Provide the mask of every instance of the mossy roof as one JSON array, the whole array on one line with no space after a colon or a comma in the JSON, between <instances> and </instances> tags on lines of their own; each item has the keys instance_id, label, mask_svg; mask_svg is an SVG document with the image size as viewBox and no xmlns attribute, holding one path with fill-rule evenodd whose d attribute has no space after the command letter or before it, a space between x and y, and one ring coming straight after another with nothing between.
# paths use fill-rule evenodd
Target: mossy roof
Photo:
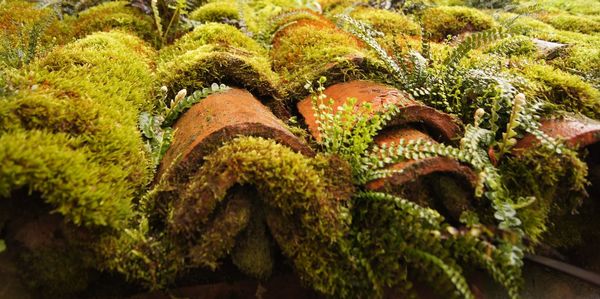
<instances>
[{"instance_id":1,"label":"mossy roof","mask_svg":"<svg viewBox=\"0 0 600 299\"><path fill-rule=\"evenodd\" d=\"M4 55L0 56L0 197L8 198L19 189L39 194L50 210L58 213L70 223L95 229L108 228L126 242L111 239L102 247L100 255L111 256L112 261L97 267L103 270L119 271L152 287L170 282L169 277L153 277L147 258L182 268L190 254L196 263L215 268L219 260L233 250L237 235L248 226L251 209L218 206L229 190L213 182L233 178L233 184L254 184L265 200L271 200L263 215L286 256L292 258L298 273L316 289L331 296L370 284L365 280L355 285L343 279L351 266L338 262L339 256L327 251L329 245L343 252L350 245L340 241L355 228L346 222L349 194L355 188L348 181L348 165L329 156L308 157L272 141L251 137L236 139L207 156L206 167L199 169L196 180L202 186L186 185L185 202L173 194L176 190L160 190L177 199L162 206L149 204L143 195L161 178L154 178L148 146L139 129L139 120L142 111L155 112L184 88L189 95L216 82L248 90L285 122L297 115L296 103L309 94L304 85L327 76L326 85L359 79L399 84L399 79L386 74L386 61L369 44L342 26L338 14L346 13L384 35L375 37L383 45L382 52L416 53L413 50L427 52L433 71L444 69L443 62L456 45L475 33L502 28L514 37L503 39L471 52L454 67L468 69L475 66L492 70L503 68L505 76L513 75L524 79L518 82L527 95L543 100L546 115L568 112L600 120L600 7L595 0L578 0L578 5L562 6L563 0L529 8L524 0L512 12L486 10L465 6L467 1L426 1L427 5L403 11L370 6L367 1L324 0L318 4L292 0L209 1L197 7L184 18L193 29L183 26L171 40L162 38L156 30L157 19L124 1L106 2L61 20L49 8L42 9L24 1L6 1L0 4L0 36ZM210 212L190 222L199 227L208 223L216 227L186 228L194 232L182 242L176 232L154 234L148 241L149 225L174 230L174 212L162 210L176 206L183 215L190 206L197 212L206 208L203 200L212 204ZM567 44L558 57L543 57L533 39ZM14 65L15 60L29 49L32 33L40 27L39 50L31 61ZM171 240L179 248L153 252L151 258L131 249ZM537 238L546 229L543 217L535 213L527 224ZM382 246L377 256L386 262L377 267L395 267L387 258L383 245L377 243L376 237L366 236L366 246ZM381 280L379 288L393 284L392 278L380 273L361 273L355 277ZM166 216L166 219L145 219L134 229L132 226L149 208L162 211L149 214ZM302 132L303 144L315 145L303 127L290 127L290 131ZM362 202L370 214L393 208ZM383 232L387 221L401 221L393 217L372 222ZM463 116L465 123L472 121L471 110L478 103L470 103ZM211 248L180 248L197 241ZM162 275L178 275L186 271L163 269ZM404 268L393 268L394 275L407 275ZM237 221L218 221L231 213Z\"/></svg>"}]
</instances>

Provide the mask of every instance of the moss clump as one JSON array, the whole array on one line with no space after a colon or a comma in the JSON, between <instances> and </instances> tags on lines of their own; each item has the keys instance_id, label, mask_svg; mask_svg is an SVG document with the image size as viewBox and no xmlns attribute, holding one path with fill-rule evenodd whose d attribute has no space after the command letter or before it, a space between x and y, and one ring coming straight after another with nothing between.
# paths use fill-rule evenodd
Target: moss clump
<instances>
[{"instance_id":1,"label":"moss clump","mask_svg":"<svg viewBox=\"0 0 600 299\"><path fill-rule=\"evenodd\" d=\"M581 235L574 231L558 235L562 231L570 230L560 226L561 219L573 213L579 207L586 196L587 174L587 165L580 160L575 152L568 152L558 156L544 147L536 147L517 157L510 158L501 166L507 188L514 190L516 196L535 196L536 200L533 204L525 208L518 210L519 216L523 223L523 228L527 236L534 242L542 241L547 244L559 247L571 246L581 241Z\"/></svg>"},{"instance_id":2,"label":"moss clump","mask_svg":"<svg viewBox=\"0 0 600 299\"><path fill-rule=\"evenodd\" d=\"M348 165L333 157L320 156L309 158L273 141L252 137L239 137L221 147L207 157L206 161L185 186L172 186L167 183L158 186L154 197L143 200L158 208L150 214L162 215L156 222L142 221L119 239L111 238L105 241L102 251L110 257L108 268L124 273L129 279L141 281L151 287L163 286L191 267L203 267L216 268L221 260L234 250L234 259L241 269L262 278L268 275L270 258L268 235L262 226L265 218L270 231L286 256L292 261L305 281L321 290L332 280L342 280L346 277L330 272L335 265L346 265L335 251L348 229L349 219L348 211L350 195L353 191ZM257 196L246 190L251 186L257 190ZM179 195L174 195L169 190L179 190ZM258 239L247 239L257 235L263 235ZM154 224L164 229L154 230ZM139 253L133 255L132 249Z\"/></svg>"},{"instance_id":3,"label":"moss clump","mask_svg":"<svg viewBox=\"0 0 600 299\"><path fill-rule=\"evenodd\" d=\"M526 65L522 71L523 75L527 78L540 84L538 96L546 100L550 103L556 105L556 108L569 112L580 113L592 118L596 118L600 117L600 91L590 85L577 76L558 70L551 66L538 64Z\"/></svg>"},{"instance_id":4,"label":"moss clump","mask_svg":"<svg viewBox=\"0 0 600 299\"><path fill-rule=\"evenodd\" d=\"M544 14L538 17L538 18L547 23L558 29L563 30L588 34L600 32L600 21L590 18L583 16L578 16L566 14Z\"/></svg>"},{"instance_id":5,"label":"moss clump","mask_svg":"<svg viewBox=\"0 0 600 299\"><path fill-rule=\"evenodd\" d=\"M77 19L69 23L72 27L74 36L79 38L98 31L106 31L118 29L132 33L149 42L156 45L158 41L151 17L144 14L139 10L129 6L129 2L125 1L117 1L113 2L107 2L88 9L80 13Z\"/></svg>"},{"instance_id":6,"label":"moss clump","mask_svg":"<svg viewBox=\"0 0 600 299\"><path fill-rule=\"evenodd\" d=\"M365 22L370 25L376 30L382 32L387 35L395 36L400 34L404 34L412 36L416 36L421 34L421 28L419 24L413 21L410 17L398 12L394 12L387 10L361 7L351 11L351 16L356 19Z\"/></svg>"},{"instance_id":7,"label":"moss clump","mask_svg":"<svg viewBox=\"0 0 600 299\"><path fill-rule=\"evenodd\" d=\"M439 41L444 40L448 35L455 36L467 32L473 32L486 30L496 26L492 17L476 9L464 7L453 7L441 6L424 10L422 14L422 21L425 32L434 40Z\"/></svg>"},{"instance_id":8,"label":"moss clump","mask_svg":"<svg viewBox=\"0 0 600 299\"><path fill-rule=\"evenodd\" d=\"M256 278L264 280L268 279L271 275L274 265L270 241L267 234L267 229L265 221L264 211L259 211L255 210L253 213L253 217L245 231L240 237L232 253L232 260L234 264L246 274Z\"/></svg>"},{"instance_id":9,"label":"moss clump","mask_svg":"<svg viewBox=\"0 0 600 299\"><path fill-rule=\"evenodd\" d=\"M523 36L518 36L516 37L502 40L491 45L484 49L484 53L489 53L498 54L506 56L520 56L533 57L538 51L537 47L531 38Z\"/></svg>"},{"instance_id":10,"label":"moss clump","mask_svg":"<svg viewBox=\"0 0 600 299\"><path fill-rule=\"evenodd\" d=\"M283 84L290 95L291 101L306 95L303 85L308 81L312 82L323 76L329 78L328 83L333 83L354 78L363 78L369 71L367 65L373 61L367 51L363 49L361 43L352 36L324 22L308 20L303 20L290 25L279 31L274 39L271 55L274 70L281 75Z\"/></svg>"},{"instance_id":11,"label":"moss clump","mask_svg":"<svg viewBox=\"0 0 600 299\"><path fill-rule=\"evenodd\" d=\"M20 83L19 92L8 98L3 98L0 110L0 136L5 140L0 145L0 150L5 166L0 177L3 197L10 196L11 191L24 187L41 193L43 200L49 203L70 222L86 225L103 225L119 227L129 214L131 202L134 196L149 180L149 163L137 126L137 116L140 110L151 108L151 92L154 80L150 63L153 54L138 38L122 33L96 33L52 52L45 59L33 65L30 77Z\"/></svg>"},{"instance_id":12,"label":"moss clump","mask_svg":"<svg viewBox=\"0 0 600 299\"><path fill-rule=\"evenodd\" d=\"M205 23L212 22L225 22L240 19L240 14L237 6L235 2L219 1L221 2L214 2L208 3L196 9L190 13L189 18L196 21Z\"/></svg>"},{"instance_id":13,"label":"moss clump","mask_svg":"<svg viewBox=\"0 0 600 299\"><path fill-rule=\"evenodd\" d=\"M167 86L171 92L175 93L181 89L185 88L193 90L210 85L212 83L219 83L246 88L257 95L267 97L280 94L277 89L278 77L271 69L271 65L265 55L265 50L254 41L232 26L223 24L209 23L199 27L186 35L173 45L161 51L161 62L158 68L159 76L163 84Z\"/></svg>"}]
</instances>

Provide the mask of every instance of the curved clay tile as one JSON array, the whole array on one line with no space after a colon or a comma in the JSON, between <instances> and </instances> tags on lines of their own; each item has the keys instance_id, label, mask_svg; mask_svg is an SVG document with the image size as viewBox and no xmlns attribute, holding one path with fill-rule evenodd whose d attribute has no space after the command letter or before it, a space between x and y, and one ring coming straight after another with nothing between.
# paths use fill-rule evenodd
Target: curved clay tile
<instances>
[{"instance_id":1,"label":"curved clay tile","mask_svg":"<svg viewBox=\"0 0 600 299\"><path fill-rule=\"evenodd\" d=\"M195 171L203 162L203 158L224 143L241 135L262 137L272 139L297 151L309 156L313 155L312 150L289 131L283 123L273 113L246 90L238 89L233 89L209 96L193 106L177 120L174 126L175 131L174 140L161 162L157 178L161 176L165 169L178 159L173 172L180 178Z\"/></svg>"},{"instance_id":2,"label":"curved clay tile","mask_svg":"<svg viewBox=\"0 0 600 299\"><path fill-rule=\"evenodd\" d=\"M386 179L381 179L370 182L367 186L369 189L381 191L392 186L398 186L409 182L414 181L420 177L435 173L450 173L463 178L473 186L477 180L477 176L472 169L455 160L443 157L433 157L420 160L413 160L405 161L392 165L389 169L402 170L402 173L398 173ZM375 141L378 145L396 143L403 139L407 141L423 139L431 142L436 143L430 136L417 130L410 128L392 128L384 132L376 137Z\"/></svg>"},{"instance_id":3,"label":"curved clay tile","mask_svg":"<svg viewBox=\"0 0 600 299\"><path fill-rule=\"evenodd\" d=\"M569 146L578 149L587 147L596 143L600 142L600 121L595 120L582 116L571 116L560 119L549 119L541 121L541 130L551 137L564 139ZM518 155L527 149L539 144L539 140L535 136L528 134L518 141L513 150L514 153Z\"/></svg>"},{"instance_id":4,"label":"curved clay tile","mask_svg":"<svg viewBox=\"0 0 600 299\"><path fill-rule=\"evenodd\" d=\"M325 89L324 93L328 98L334 99L334 107L339 107L349 98L357 98L356 107L365 102L371 103L374 111L382 111L384 104L394 104L400 107L400 111L387 126L395 126L411 124L424 124L432 136L435 140L448 142L453 140L460 134L461 130L457 120L451 116L413 100L405 93L392 87L367 81L362 81L359 80L336 84ZM319 139L318 127L315 120L311 97L308 97L297 104L299 112L304 118L306 124L311 133L315 138Z\"/></svg>"}]
</instances>

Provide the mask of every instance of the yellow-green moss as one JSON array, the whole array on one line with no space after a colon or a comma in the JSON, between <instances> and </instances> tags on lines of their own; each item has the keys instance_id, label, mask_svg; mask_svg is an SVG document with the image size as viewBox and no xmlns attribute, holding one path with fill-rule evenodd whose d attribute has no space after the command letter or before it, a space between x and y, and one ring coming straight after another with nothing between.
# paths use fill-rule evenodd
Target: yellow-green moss
<instances>
[{"instance_id":1,"label":"yellow-green moss","mask_svg":"<svg viewBox=\"0 0 600 299\"><path fill-rule=\"evenodd\" d=\"M275 40L271 55L274 70L281 75L285 89L289 91L293 99L304 92L303 87L307 81L313 82L323 75L327 76L331 84L341 80L360 77L364 75L359 65L366 62L368 54L361 46L360 42L350 35L334 27L330 27L320 22L308 21L302 21L287 27L280 31Z\"/></svg>"},{"instance_id":2,"label":"yellow-green moss","mask_svg":"<svg viewBox=\"0 0 600 299\"><path fill-rule=\"evenodd\" d=\"M190 19L200 22L221 22L229 20L239 20L240 16L237 6L235 2L220 1L218 2L213 2L205 4L191 12L189 16Z\"/></svg>"},{"instance_id":3,"label":"yellow-green moss","mask_svg":"<svg viewBox=\"0 0 600 299\"><path fill-rule=\"evenodd\" d=\"M558 233L565 228L555 226L565 217L572 214L581 204L586 195L587 173L587 166L572 151L559 156L543 147L535 147L520 156L510 158L501 166L504 180L508 188L514 191L516 196L535 196L536 200L531 206L518 210L519 216L523 223L523 228L527 236L534 242L542 241L547 244L560 247L569 246L581 241L581 237L578 233L570 232L571 238L558 237ZM559 234L565 236L569 234Z\"/></svg>"},{"instance_id":4,"label":"yellow-green moss","mask_svg":"<svg viewBox=\"0 0 600 299\"><path fill-rule=\"evenodd\" d=\"M551 66L538 64L531 64L525 66L522 71L523 75L527 78L540 84L539 92L538 96L557 106L558 109L570 112L581 113L589 117L597 119L600 115L600 91L596 89L584 81L579 77L557 69Z\"/></svg>"},{"instance_id":5,"label":"yellow-green moss","mask_svg":"<svg viewBox=\"0 0 600 299\"><path fill-rule=\"evenodd\" d=\"M209 23L199 27L186 35L173 45L161 51L161 60L158 71L162 84L168 87L171 92L175 93L179 90L185 88L192 90L207 86L213 83L219 83L246 88L260 96L275 96L279 94L277 89L278 77L271 69L271 65L265 54L265 50L253 40L245 35L233 26L215 23Z\"/></svg>"},{"instance_id":6,"label":"yellow-green moss","mask_svg":"<svg viewBox=\"0 0 600 299\"><path fill-rule=\"evenodd\" d=\"M122 33L112 32L95 34L51 52L46 58L33 65L28 80L21 83L20 90L13 97L0 99L0 136L8 141L0 143L0 151L7 166L2 168L2 197L10 196L11 191L24 187L43 194L43 199L50 204L69 221L85 225L105 225L117 227L126 219L133 197L149 181L149 163L137 125L138 112L152 107L151 92L154 86L154 77L151 71L151 59L154 55L138 38Z\"/></svg>"},{"instance_id":7,"label":"yellow-green moss","mask_svg":"<svg viewBox=\"0 0 600 299\"><path fill-rule=\"evenodd\" d=\"M588 18L584 16L579 16L564 14L544 14L538 18L558 29L563 30L575 32L585 33L587 34L592 33L596 33L600 32L600 22L597 21L591 18Z\"/></svg>"},{"instance_id":8,"label":"yellow-green moss","mask_svg":"<svg viewBox=\"0 0 600 299\"><path fill-rule=\"evenodd\" d=\"M403 34L414 36L421 34L421 28L419 24L413 21L410 17L398 12L394 12L387 10L361 7L351 11L351 16L356 19L365 22L370 25L376 30L384 33L384 34L393 36Z\"/></svg>"},{"instance_id":9,"label":"yellow-green moss","mask_svg":"<svg viewBox=\"0 0 600 299\"><path fill-rule=\"evenodd\" d=\"M156 44L158 39L157 34L154 28L154 23L151 17L144 14L138 9L131 7L127 1L117 1L113 2L106 2L88 9L80 13L78 17L68 24L72 27L74 36L79 38L94 32L101 31L108 31L114 29L118 29L132 33L153 44Z\"/></svg>"},{"instance_id":10,"label":"yellow-green moss","mask_svg":"<svg viewBox=\"0 0 600 299\"><path fill-rule=\"evenodd\" d=\"M255 41L233 26L211 22L198 27L193 31L188 33L180 38L172 45L161 49L160 54L161 61L167 61L188 51L195 50L202 46L209 45L226 48L228 47L235 48L261 56L266 54L266 50Z\"/></svg>"},{"instance_id":11,"label":"yellow-green moss","mask_svg":"<svg viewBox=\"0 0 600 299\"><path fill-rule=\"evenodd\" d=\"M422 12L422 19L424 30L434 40L440 41L444 39L449 35L454 36L466 32L473 32L486 30L496 26L492 17L479 10L471 8L452 6L441 6L427 9Z\"/></svg>"}]
</instances>

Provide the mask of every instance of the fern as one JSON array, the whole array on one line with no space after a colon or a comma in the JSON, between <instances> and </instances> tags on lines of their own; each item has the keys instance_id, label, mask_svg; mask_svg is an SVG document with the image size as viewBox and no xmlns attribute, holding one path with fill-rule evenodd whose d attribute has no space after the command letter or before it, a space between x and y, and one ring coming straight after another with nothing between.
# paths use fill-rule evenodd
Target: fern
<instances>
[{"instance_id":1,"label":"fern","mask_svg":"<svg viewBox=\"0 0 600 299\"><path fill-rule=\"evenodd\" d=\"M226 91L230 89L229 87L223 84L220 85L216 83L213 83L210 88L204 88L200 90L195 91L192 95L186 97L184 90L180 91L173 102L171 103L170 108L165 113L163 126L170 126L176 121L178 117L186 111L192 106L212 94Z\"/></svg>"},{"instance_id":2,"label":"fern","mask_svg":"<svg viewBox=\"0 0 600 299\"><path fill-rule=\"evenodd\" d=\"M230 88L222 84L213 83L210 88L205 88L196 91L189 96L186 96L187 92L185 89L179 91L168 107L164 102L164 99L160 101L160 107L156 110L159 110L157 114L151 114L147 112L140 113L138 125L143 136L146 140L147 151L151 153L151 160L153 165L157 167L173 140L174 131L171 127L180 116L192 106L208 96L212 94L229 90ZM166 87L163 87L162 92L166 95Z\"/></svg>"},{"instance_id":3,"label":"fern","mask_svg":"<svg viewBox=\"0 0 600 299\"><path fill-rule=\"evenodd\" d=\"M453 267L449 265L441 259L433 255L421 250L412 248L408 248L406 251L409 259L414 263L419 263L421 268L429 269L434 273L436 272L436 268L442 271L445 277L455 288L454 293L455 297L460 298L471 299L475 298L470 289L462 273L461 269L457 267Z\"/></svg>"},{"instance_id":4,"label":"fern","mask_svg":"<svg viewBox=\"0 0 600 299\"><path fill-rule=\"evenodd\" d=\"M455 67L458 62L463 58L471 51L475 49L479 48L484 45L500 39L505 38L510 35L501 28L497 29L493 29L486 31L474 33L465 38L451 53L446 59L443 64L450 68Z\"/></svg>"}]
</instances>

